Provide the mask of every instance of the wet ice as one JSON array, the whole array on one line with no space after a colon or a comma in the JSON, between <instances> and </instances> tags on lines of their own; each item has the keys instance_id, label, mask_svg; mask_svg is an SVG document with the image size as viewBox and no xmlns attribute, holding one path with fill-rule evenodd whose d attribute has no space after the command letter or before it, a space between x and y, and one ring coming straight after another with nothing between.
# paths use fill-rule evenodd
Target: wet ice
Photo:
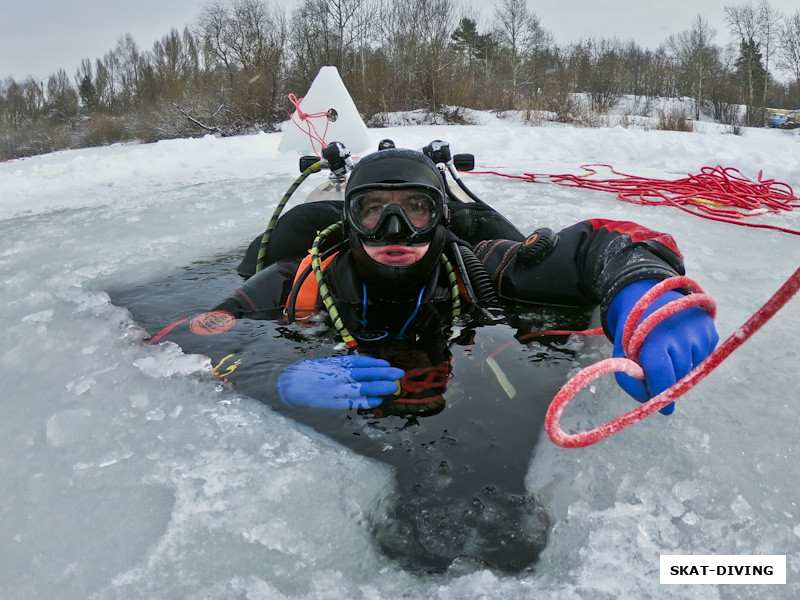
<instances>
[{"instance_id":1,"label":"wet ice","mask_svg":"<svg viewBox=\"0 0 800 600\"><path fill-rule=\"evenodd\" d=\"M686 395L671 418L658 415L589 450L563 450L541 438L524 482L544 503L554 526L534 573L510 576L469 568L421 579L387 560L373 542L368 517L371 507L390 494L393 474L383 466L303 428L204 376L208 363L167 346L144 346L144 332L129 313L110 304L105 289L147 281L246 246L295 176L296 158L277 154L277 134L241 138L186 140L62 153L0 164L0 268L2 304L0 471L5 488L0 500L0 587L11 597L110 598L170 597L335 598L529 598L661 598L657 563L660 554L787 553L790 584L780 590L747 588L748 598L796 596L800 553L796 386L800 309L796 298L706 381ZM708 129L700 134L613 129L531 128L485 116L482 126L393 128L372 132L414 148L444 138L459 152L475 152L479 165L512 173L576 171L581 163L603 161L634 174L679 177L717 160L755 177L758 170L800 189L800 137L775 131L749 129L741 139ZM587 217L627 218L675 235L690 271L719 303L718 327L723 337L735 331L800 264L800 239L705 221L665 208L636 208L600 193L466 176L468 185L526 231L538 226L562 227ZM585 426L629 409L632 401L602 382L579 414L565 415L569 422ZM691 590L671 589L669 598L734 598L733 590L705 586ZM796 212L765 220L798 229L800 221ZM199 299L192 310L215 303L216 299Z\"/></svg>"}]
</instances>

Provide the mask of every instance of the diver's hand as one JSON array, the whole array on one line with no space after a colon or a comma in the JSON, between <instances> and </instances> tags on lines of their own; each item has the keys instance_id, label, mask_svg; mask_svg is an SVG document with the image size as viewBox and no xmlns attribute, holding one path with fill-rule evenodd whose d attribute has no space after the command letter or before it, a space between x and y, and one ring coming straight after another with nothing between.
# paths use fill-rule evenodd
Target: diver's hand
<instances>
[{"instance_id":1,"label":"diver's hand","mask_svg":"<svg viewBox=\"0 0 800 600\"><path fill-rule=\"evenodd\" d=\"M680 311L661 322L647 335L639 354L639 363L645 372L645 380L641 381L622 373L615 374L617 381L624 391L640 402L645 402L672 386L699 365L715 348L719 339L712 317L700 307L695 306ZM622 342L625 320L635 304L648 290L659 282L655 280L646 280L633 283L619 292L612 301L607 314L607 323L614 336L614 357L625 357ZM681 293L670 290L658 298L645 312L640 321L662 306L675 299L682 297ZM669 415L674 411L674 402L659 410L662 414Z\"/></svg>"},{"instance_id":2,"label":"diver's hand","mask_svg":"<svg viewBox=\"0 0 800 600\"><path fill-rule=\"evenodd\" d=\"M349 355L299 361L289 366L283 371L278 380L278 388L282 401L289 406L303 406L340 409L359 408L373 408L382 402L381 396L386 396L396 393L399 388L397 381L406 374L401 369L392 367L387 361L366 356L356 355Z\"/></svg>"}]
</instances>

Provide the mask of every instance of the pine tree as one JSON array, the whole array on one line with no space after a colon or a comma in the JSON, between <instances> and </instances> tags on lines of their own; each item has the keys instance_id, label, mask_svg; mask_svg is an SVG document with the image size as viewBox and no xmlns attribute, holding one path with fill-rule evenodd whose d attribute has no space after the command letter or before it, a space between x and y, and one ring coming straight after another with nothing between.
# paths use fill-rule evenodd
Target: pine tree
<instances>
[{"instance_id":1,"label":"pine tree","mask_svg":"<svg viewBox=\"0 0 800 600\"><path fill-rule=\"evenodd\" d=\"M80 98L81 104L85 111L89 113L96 113L99 105L98 95L95 87L91 79L90 75L86 74L81 80L78 89L78 94Z\"/></svg>"},{"instance_id":2,"label":"pine tree","mask_svg":"<svg viewBox=\"0 0 800 600\"><path fill-rule=\"evenodd\" d=\"M756 91L763 89L766 81L766 70L764 66L759 44L752 38L742 39L740 46L740 53L734 65L737 77L745 93L746 115L746 121L748 125L759 125L763 119L763 107L755 104L760 101Z\"/></svg>"},{"instance_id":3,"label":"pine tree","mask_svg":"<svg viewBox=\"0 0 800 600\"><path fill-rule=\"evenodd\" d=\"M476 21L465 17L461 21L458 27L451 35L451 38L457 47L468 56L470 63L473 57L484 62L488 57L494 45L491 34L478 34Z\"/></svg>"}]
</instances>

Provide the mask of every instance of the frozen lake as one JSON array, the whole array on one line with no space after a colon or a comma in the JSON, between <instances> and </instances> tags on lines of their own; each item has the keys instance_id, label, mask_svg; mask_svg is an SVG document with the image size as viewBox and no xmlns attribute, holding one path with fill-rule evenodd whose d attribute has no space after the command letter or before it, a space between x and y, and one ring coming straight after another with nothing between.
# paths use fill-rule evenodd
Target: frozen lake
<instances>
[{"instance_id":1,"label":"frozen lake","mask_svg":"<svg viewBox=\"0 0 800 600\"><path fill-rule=\"evenodd\" d=\"M127 311L110 303L107 290L182 274L192 263L235 255L264 227L275 204L296 176L296 157L277 153L278 133L237 138L184 140L66 152L0 164L0 263L3 346L0 363L4 417L0 423L0 589L4 598L476 599L481 598L800 598L800 458L797 444L800 301L795 299L715 372L680 401L673 417L655 416L598 445L582 450L561 449L541 435L531 456L524 485L544 502L552 523L549 542L533 572L513 576L475 569L422 577L404 571L377 551L364 516L392 485L392 470L301 426L252 398L226 390L208 372L209 360L168 345L144 345L145 333ZM420 126L370 131L376 140L391 136L399 145L418 148L437 138L449 141L455 152L474 152L479 168L515 173L576 173L582 163L602 162L636 175L674 179L719 164L800 187L800 136L774 130L748 130L742 138L709 130L698 134L612 129L531 128L487 117L481 126ZM465 174L469 186L526 232L544 225L556 230L588 217L627 219L673 234L684 255L688 271L718 302L717 328L724 339L742 324L800 266L800 236L710 222L667 207L644 208L622 203L608 194ZM658 556L666 554L787 554L787 586L660 586ZM609 379L578 400L567 423L589 426L630 409L634 403ZM800 210L760 220L800 230ZM187 313L211 306L221 298L187 298Z\"/></svg>"}]
</instances>

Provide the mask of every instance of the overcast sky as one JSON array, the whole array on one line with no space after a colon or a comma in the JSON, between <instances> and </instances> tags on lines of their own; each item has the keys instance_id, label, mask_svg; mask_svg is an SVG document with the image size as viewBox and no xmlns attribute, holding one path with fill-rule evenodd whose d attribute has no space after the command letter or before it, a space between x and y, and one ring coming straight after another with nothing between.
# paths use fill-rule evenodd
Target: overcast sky
<instances>
[{"instance_id":1,"label":"overcast sky","mask_svg":"<svg viewBox=\"0 0 800 600\"><path fill-rule=\"evenodd\" d=\"M193 24L206 0L0 0L0 80L10 76L20 81L29 75L42 80L63 67L72 78L83 58L97 59L113 48L120 37L129 31L141 49L148 50L173 27L182 30L184 26ZM542 25L562 44L588 37L615 37L623 41L633 40L645 48L654 48L663 43L668 36L689 28L696 14L703 14L717 31L716 43L723 44L729 39L724 19L724 6L745 4L744 0L530 0L528 7L540 17ZM787 14L800 10L800 0L770 0L772 5ZM480 11L485 24L492 15L491 0L470 0ZM298 0L271 0L290 9L298 4Z\"/></svg>"}]
</instances>

